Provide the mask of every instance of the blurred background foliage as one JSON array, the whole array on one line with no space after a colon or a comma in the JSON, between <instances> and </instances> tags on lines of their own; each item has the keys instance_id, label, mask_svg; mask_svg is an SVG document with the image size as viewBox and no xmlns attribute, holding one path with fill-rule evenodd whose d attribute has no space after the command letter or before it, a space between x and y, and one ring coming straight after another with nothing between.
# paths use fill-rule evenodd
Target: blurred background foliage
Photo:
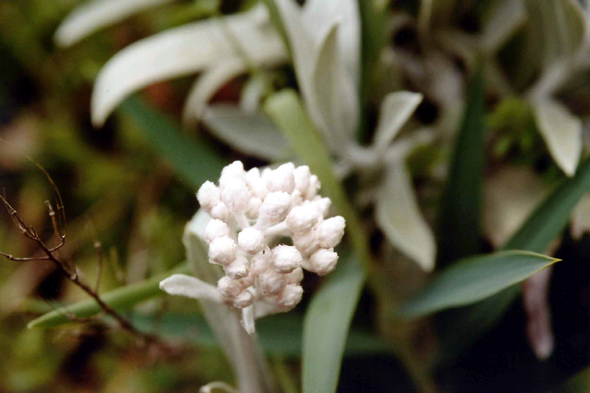
<instances>
[{"instance_id":1,"label":"blurred background foliage","mask_svg":"<svg viewBox=\"0 0 590 393\"><path fill-rule=\"evenodd\" d=\"M52 229L44 202L52 196L46 177L25 155L33 158L49 172L63 196L68 220L68 239L65 250L89 282L95 281L98 269L95 241L101 241L105 253L99 292L138 282L171 269L186 258L182 240L183 227L199 206L193 193L205 179L216 180L223 165L239 158L249 167L268 164L266 160L235 151L202 124L198 131L180 127L184 100L193 82L189 76L153 84L127 101L98 129L91 125L90 102L93 83L102 66L119 50L140 39L189 22L245 10L256 2L248 0L182 0L143 12L91 36L67 49L57 49L52 38L61 21L81 0L1 0L0 9L0 183L4 193L26 220L51 239ZM521 11L510 1L431 0L393 0L374 15L363 12L363 112L358 140L371 141L380 102L388 92L404 89L425 95L410 122L415 127L435 127L437 142L412 149L407 162L425 220L434 226L442 197L454 140L466 104L481 98L481 113L475 115L476 127L488 129L481 144L484 154L482 192L482 234L475 232L475 253L501 247L537 203L566 178L540 134L528 91L542 75L546 26L534 26L530 19L513 17ZM363 195L353 195L360 179L352 175L343 183L359 209L370 238L371 251L379 260L375 282L387 282L388 294L363 291L349 337L338 389L343 392L407 392L417 388L389 345L398 337L409 337L425 367L431 369L440 392L503 392L590 391L586 368L590 363L590 252L584 208L553 247L553 254L567 262L554 266L549 295L555 345L552 356L541 362L529 346L525 327L528 316L520 301L512 303L504 316L457 357L438 355L433 321L399 322L383 299L404 300L419 292L428 276L399 251L393 249L370 221L373 208L362 203ZM191 392L211 381L233 381L227 364L195 301L160 297L141 304L130 316L139 328L154 331L173 344L169 354L143 348L110 324L90 322L53 330L26 329L29 321L46 312L83 299L84 295L58 274L50 263L0 261L0 392ZM301 331L308 296L290 315L268 318L259 324L259 336L272 370L286 393L299 391ZM590 110L588 69L579 68L551 93L585 123ZM39 251L15 230L7 213L0 216L0 251L24 257ZM254 76L234 78L216 93L212 103L237 103L244 88L253 82ZM274 90L298 86L292 67L285 65L262 71ZM481 96L464 95L479 63L483 70ZM317 277L305 277L304 288L310 295L321 284ZM499 8L506 10L506 17L490 22L489 15ZM464 255L438 257L442 265L470 253L464 248ZM585 124L583 134L585 152L588 139ZM563 42L551 51L567 50ZM516 19L508 29L501 22ZM191 165L197 155L203 165ZM431 8L425 17L424 3Z\"/></svg>"}]
</instances>

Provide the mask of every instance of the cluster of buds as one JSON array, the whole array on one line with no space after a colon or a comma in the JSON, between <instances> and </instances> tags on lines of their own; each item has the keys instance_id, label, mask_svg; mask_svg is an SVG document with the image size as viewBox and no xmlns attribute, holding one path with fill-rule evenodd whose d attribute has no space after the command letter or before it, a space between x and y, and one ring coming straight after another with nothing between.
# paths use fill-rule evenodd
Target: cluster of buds
<instances>
[{"instance_id":1,"label":"cluster of buds","mask_svg":"<svg viewBox=\"0 0 590 393\"><path fill-rule=\"evenodd\" d=\"M272 170L268 168L261 171L257 167L246 172L241 161L235 161L223 169L218 186L211 182L205 182L196 194L200 205L212 218L205 229L205 240L209 245L209 262L223 266L226 275L218 282L218 290L226 303L234 307L244 309L257 301L288 311L301 301L303 290L300 284L303 278L303 269L322 275L332 272L336 267L338 256L334 249L340 242L344 233L345 219L339 216L326 219L331 203L330 199L319 196L320 183L317 176L311 174L307 166L296 167L291 162ZM277 244L279 240L291 237L293 245Z\"/></svg>"}]
</instances>

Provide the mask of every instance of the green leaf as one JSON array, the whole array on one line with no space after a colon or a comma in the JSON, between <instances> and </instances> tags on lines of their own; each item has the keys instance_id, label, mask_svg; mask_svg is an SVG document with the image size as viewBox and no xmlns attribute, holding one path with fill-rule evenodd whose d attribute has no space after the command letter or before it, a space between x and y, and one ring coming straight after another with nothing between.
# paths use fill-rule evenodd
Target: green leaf
<instances>
[{"instance_id":1,"label":"green leaf","mask_svg":"<svg viewBox=\"0 0 590 393\"><path fill-rule=\"evenodd\" d=\"M372 88L377 81L375 76L379 74L376 70L379 58L382 50L386 43L385 24L385 16L386 14L385 7L388 1L363 0L358 2L361 21L361 46L362 44L361 85L362 97L365 98L370 95L373 90Z\"/></svg>"},{"instance_id":2,"label":"green leaf","mask_svg":"<svg viewBox=\"0 0 590 393\"><path fill-rule=\"evenodd\" d=\"M271 161L282 161L292 156L292 152L284 136L264 114L260 113L247 113L241 110L236 106L224 104L210 106L206 111L203 120L213 134L236 150L256 157Z\"/></svg>"},{"instance_id":3,"label":"green leaf","mask_svg":"<svg viewBox=\"0 0 590 393\"><path fill-rule=\"evenodd\" d=\"M131 98L122 103L121 110L123 114L130 117L141 129L156 152L169 162L181 178L188 182L190 186L196 189L206 180L218 178L225 164L223 160L208 146L201 142L193 140L182 134L180 128L172 121L159 113L142 100L135 98Z\"/></svg>"},{"instance_id":4,"label":"green leaf","mask_svg":"<svg viewBox=\"0 0 590 393\"><path fill-rule=\"evenodd\" d=\"M519 230L506 244L503 249L518 249L536 252L542 252L547 249L552 241L558 237L569 221L571 213L579 201L590 189L590 157L580 165L575 176L566 180L552 192L548 198L533 212ZM520 293L518 285L503 291L483 301L468 307L447 312L445 316L446 322L441 331L448 332L461 332L465 334L450 334L442 339L446 357L451 358L461 353L462 349L469 347L480 336L493 327Z\"/></svg>"},{"instance_id":5,"label":"green leaf","mask_svg":"<svg viewBox=\"0 0 590 393\"><path fill-rule=\"evenodd\" d=\"M166 314L159 316L145 316L136 314L131 317L132 323L139 329L146 332L153 332L168 340L175 341L188 341L200 346L211 347L219 347L219 342L207 322L204 316L197 314ZM271 316L257 320L256 325L258 340L263 350L268 354L286 356L294 358L300 358L302 350L302 342L303 318L299 315L290 313ZM378 336L357 328L352 327L345 349L345 356L354 356L371 355L381 353L389 353L389 347Z\"/></svg>"},{"instance_id":6,"label":"green leaf","mask_svg":"<svg viewBox=\"0 0 590 393\"><path fill-rule=\"evenodd\" d=\"M587 367L570 378L560 385L553 389L551 389L551 393L588 393L590 390L590 367Z\"/></svg>"},{"instance_id":7,"label":"green leaf","mask_svg":"<svg viewBox=\"0 0 590 393\"><path fill-rule=\"evenodd\" d=\"M130 309L134 306L146 300L163 294L159 287L159 282L165 278L173 274L184 274L188 273L190 269L186 263L182 263L181 265L169 272L156 275L149 279L143 282L126 286L99 295L101 299L108 305L117 311L122 311ZM90 298L60 309L55 310L41 316L30 322L28 328L53 328L72 323L71 315L80 318L86 318L91 317L101 312L101 307L92 299Z\"/></svg>"},{"instance_id":8,"label":"green leaf","mask_svg":"<svg viewBox=\"0 0 590 393\"><path fill-rule=\"evenodd\" d=\"M409 317L416 317L425 315L448 308L458 307L474 303L488 297L524 280L539 271L560 260L530 252L522 251L504 251L489 255L472 257L460 261L447 269L430 284L425 290L405 304L399 311L402 316Z\"/></svg>"},{"instance_id":9,"label":"green leaf","mask_svg":"<svg viewBox=\"0 0 590 393\"><path fill-rule=\"evenodd\" d=\"M480 212L484 159L484 135L485 131L483 78L480 66L477 74L473 77L469 84L465 110L454 148L447 183L441 204L438 240L438 265L444 265L469 255L477 254L480 250Z\"/></svg>"},{"instance_id":10,"label":"green leaf","mask_svg":"<svg viewBox=\"0 0 590 393\"><path fill-rule=\"evenodd\" d=\"M313 298L305 318L304 324L303 363L302 367L303 393L321 392L328 393L336 392L340 371L340 365L343 355L350 325L360 294L364 281L364 273L357 259L353 257L349 257L342 261L328 282Z\"/></svg>"}]
</instances>

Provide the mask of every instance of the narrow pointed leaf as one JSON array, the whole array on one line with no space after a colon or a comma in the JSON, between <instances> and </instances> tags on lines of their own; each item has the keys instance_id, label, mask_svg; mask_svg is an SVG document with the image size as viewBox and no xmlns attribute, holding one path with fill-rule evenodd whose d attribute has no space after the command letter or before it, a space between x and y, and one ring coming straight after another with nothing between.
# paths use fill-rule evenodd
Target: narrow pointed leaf
<instances>
[{"instance_id":1,"label":"narrow pointed leaf","mask_svg":"<svg viewBox=\"0 0 590 393\"><path fill-rule=\"evenodd\" d=\"M582 149L582 120L571 114L566 107L555 101L551 100L545 100L533 104L535 116L538 128L546 143L550 153L557 164L568 176L573 176L580 160Z\"/></svg>"},{"instance_id":2,"label":"narrow pointed leaf","mask_svg":"<svg viewBox=\"0 0 590 393\"><path fill-rule=\"evenodd\" d=\"M417 262L424 271L431 271L434 267L436 248L434 235L421 214L410 178L403 163L396 163L388 168L385 181L381 185L377 194L375 217L376 221L391 243Z\"/></svg>"},{"instance_id":3,"label":"narrow pointed leaf","mask_svg":"<svg viewBox=\"0 0 590 393\"><path fill-rule=\"evenodd\" d=\"M84 3L73 10L62 22L56 31L54 38L57 44L64 47L70 46L76 43L95 32L103 28L110 26L131 16L151 8L175 1L176 0L92 0Z\"/></svg>"},{"instance_id":4,"label":"narrow pointed leaf","mask_svg":"<svg viewBox=\"0 0 590 393\"><path fill-rule=\"evenodd\" d=\"M552 241L556 239L565 228L576 205L590 189L590 159L586 159L579 167L575 176L565 181L552 192L538 208L534 210L515 235L505 244L504 249L518 249L536 252L542 252L547 249ZM512 286L483 301L468 307L448 311L446 316L447 322L441 331L452 332L443 338L443 344L447 358L453 358L461 354L462 350L469 347L479 337L494 326L521 292L519 286Z\"/></svg>"},{"instance_id":5,"label":"narrow pointed leaf","mask_svg":"<svg viewBox=\"0 0 590 393\"><path fill-rule=\"evenodd\" d=\"M290 158L293 154L286 139L277 127L262 113L246 113L235 106L224 104L220 104L209 107L206 111L203 120L213 134L233 148L243 153L269 161L282 161Z\"/></svg>"},{"instance_id":6,"label":"narrow pointed leaf","mask_svg":"<svg viewBox=\"0 0 590 393\"><path fill-rule=\"evenodd\" d=\"M416 317L425 315L448 308L458 307L474 303L497 293L511 286L524 280L537 272L559 260L535 253L522 251L504 251L485 256L478 256L464 259L447 269L438 277L420 294L405 304L400 310L400 314L406 317Z\"/></svg>"},{"instance_id":7,"label":"narrow pointed leaf","mask_svg":"<svg viewBox=\"0 0 590 393\"><path fill-rule=\"evenodd\" d=\"M484 158L484 135L485 131L484 114L484 96L481 66L477 73L470 82L466 102L466 107L454 147L447 183L441 204L441 210L438 238L438 264L444 265L466 256L478 253L480 245L480 208Z\"/></svg>"},{"instance_id":8,"label":"narrow pointed leaf","mask_svg":"<svg viewBox=\"0 0 590 393\"><path fill-rule=\"evenodd\" d=\"M149 279L143 282L126 286L104 293L100 294L101 299L108 305L118 311L124 311L132 308L139 303L163 294L159 287L160 281L174 274L186 274L190 270L187 264L183 263L172 271L156 275ZM28 328L53 328L72 323L70 316L74 316L78 318L86 318L91 317L100 313L101 309L94 300L90 298L60 309L55 310L41 316L29 323Z\"/></svg>"},{"instance_id":9,"label":"narrow pointed leaf","mask_svg":"<svg viewBox=\"0 0 590 393\"><path fill-rule=\"evenodd\" d=\"M331 278L319 292L315 294L305 317L304 326L303 357L302 376L304 393L312 393L319 392L332 393L336 392L342 360L352 318L358 302L365 277L364 273L358 261L353 257L348 257L347 260L341 262Z\"/></svg>"}]
</instances>

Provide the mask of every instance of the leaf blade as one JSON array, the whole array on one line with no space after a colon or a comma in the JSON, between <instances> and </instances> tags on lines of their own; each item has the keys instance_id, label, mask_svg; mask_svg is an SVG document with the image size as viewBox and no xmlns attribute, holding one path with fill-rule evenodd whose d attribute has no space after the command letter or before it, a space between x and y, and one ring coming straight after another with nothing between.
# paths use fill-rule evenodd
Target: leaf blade
<instances>
[{"instance_id":1,"label":"leaf blade","mask_svg":"<svg viewBox=\"0 0 590 393\"><path fill-rule=\"evenodd\" d=\"M182 263L181 265L169 272L156 275L149 279L143 282L115 289L106 293L100 294L101 299L108 305L118 311L123 311L131 308L137 304L149 299L163 294L159 287L159 282L163 279L173 274L184 274L188 273L190 269L186 263ZM91 317L101 312L99 305L92 299L87 299L65 307L64 310L54 310L39 317L29 323L27 328L53 328L72 323L72 321L67 314L80 318L86 318Z\"/></svg>"},{"instance_id":2,"label":"leaf blade","mask_svg":"<svg viewBox=\"0 0 590 393\"><path fill-rule=\"evenodd\" d=\"M478 256L465 259L451 266L420 294L402 306L399 314L406 317L417 317L448 308L453 308L471 304L500 292L504 289L520 282L537 272L559 260L531 252L519 251L504 251L485 256Z\"/></svg>"}]
</instances>

